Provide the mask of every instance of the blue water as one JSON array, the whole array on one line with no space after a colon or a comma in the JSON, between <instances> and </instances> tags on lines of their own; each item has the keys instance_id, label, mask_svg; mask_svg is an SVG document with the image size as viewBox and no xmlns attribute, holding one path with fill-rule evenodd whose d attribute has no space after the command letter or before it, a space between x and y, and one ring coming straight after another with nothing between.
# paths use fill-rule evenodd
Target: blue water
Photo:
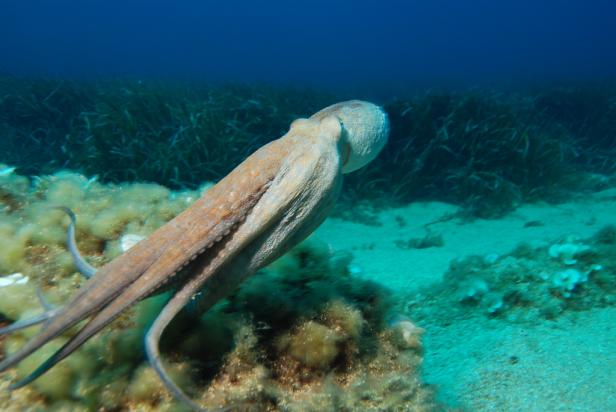
<instances>
[{"instance_id":1,"label":"blue water","mask_svg":"<svg viewBox=\"0 0 616 412\"><path fill-rule=\"evenodd\" d=\"M250 2L246 1L77 0L37 1L3 0L0 4L0 71L22 74L92 77L102 75L177 78L226 81L259 81L315 85L395 94L414 87L469 86L549 80L602 78L616 74L616 3L608 0L574 1L543 0L455 1L281 1Z\"/></svg>"}]
</instances>

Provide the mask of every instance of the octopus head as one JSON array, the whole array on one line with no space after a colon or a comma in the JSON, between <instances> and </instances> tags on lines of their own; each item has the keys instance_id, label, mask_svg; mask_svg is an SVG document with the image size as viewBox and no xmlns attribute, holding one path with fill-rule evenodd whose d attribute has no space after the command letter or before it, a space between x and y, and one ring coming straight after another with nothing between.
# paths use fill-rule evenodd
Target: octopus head
<instances>
[{"instance_id":1,"label":"octopus head","mask_svg":"<svg viewBox=\"0 0 616 412\"><path fill-rule=\"evenodd\" d=\"M362 167L374 159L382 149L387 142L390 128L387 115L381 107L368 102L357 100L353 100L335 104L319 111L310 118L321 121L331 116L337 118L342 128L343 150L343 173L349 173Z\"/></svg>"}]
</instances>

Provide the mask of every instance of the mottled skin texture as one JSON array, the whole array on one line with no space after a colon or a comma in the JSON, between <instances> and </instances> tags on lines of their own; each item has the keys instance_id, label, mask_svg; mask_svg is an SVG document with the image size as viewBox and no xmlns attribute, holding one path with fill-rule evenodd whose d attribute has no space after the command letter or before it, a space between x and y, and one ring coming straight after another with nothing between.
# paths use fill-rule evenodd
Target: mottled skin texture
<instances>
[{"instance_id":1,"label":"mottled skin texture","mask_svg":"<svg viewBox=\"0 0 616 412\"><path fill-rule=\"evenodd\" d=\"M0 363L0 371L8 369L72 326L89 317L89 321L55 354L30 376L13 386L19 387L31 382L73 351L136 302L168 286L178 290L157 318L146 337L146 348L150 362L174 395L195 409L200 409L167 376L163 368L158 350L158 343L164 329L173 318L192 297L199 292L198 309L205 311L235 288L247 276L279 257L301 241L320 225L332 208L341 188L343 163L349 156L349 145L345 143L343 125L336 115L338 104L316 114L313 118L296 120L286 135L264 146L249 157L189 208L122 255L104 266L81 288L66 306L52 313L40 333L15 353ZM364 103L354 101L341 104L355 105Z\"/></svg>"}]
</instances>

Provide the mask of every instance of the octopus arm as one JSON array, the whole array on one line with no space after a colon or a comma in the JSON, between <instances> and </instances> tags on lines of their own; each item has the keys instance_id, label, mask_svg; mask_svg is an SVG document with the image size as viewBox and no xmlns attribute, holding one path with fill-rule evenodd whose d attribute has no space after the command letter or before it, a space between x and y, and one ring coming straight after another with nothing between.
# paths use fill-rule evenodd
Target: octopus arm
<instances>
[{"instance_id":1,"label":"octopus arm","mask_svg":"<svg viewBox=\"0 0 616 412\"><path fill-rule=\"evenodd\" d=\"M94 317L63 347L29 376L11 387L17 388L25 385L38 377L85 342L91 336L114 319L124 310L139 300L152 294L205 251L215 246L242 221L267 189L281 163L266 150L269 144L253 154L188 209L167 223L126 253L99 269L96 275L89 280L64 307L58 310L48 319L41 332L16 352L0 362L0 372L12 367L47 343L79 322L96 313ZM248 172L264 164L268 165L255 179L245 179Z\"/></svg>"}]
</instances>

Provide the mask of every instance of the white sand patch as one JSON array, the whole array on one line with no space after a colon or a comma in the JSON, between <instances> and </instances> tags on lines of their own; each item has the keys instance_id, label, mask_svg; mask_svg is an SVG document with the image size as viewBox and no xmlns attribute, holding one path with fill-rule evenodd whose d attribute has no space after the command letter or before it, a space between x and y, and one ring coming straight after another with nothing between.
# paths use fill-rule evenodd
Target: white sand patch
<instances>
[{"instance_id":1,"label":"white sand patch","mask_svg":"<svg viewBox=\"0 0 616 412\"><path fill-rule=\"evenodd\" d=\"M28 283L29 279L26 275L25 277L22 273L16 273L4 276L0 276L0 287L5 287L13 285L22 285Z\"/></svg>"},{"instance_id":2,"label":"white sand patch","mask_svg":"<svg viewBox=\"0 0 616 412\"><path fill-rule=\"evenodd\" d=\"M437 385L439 398L447 403L473 411L523 411L530 412L563 411L595 412L616 411L616 328L613 323L616 318L616 307L577 313L530 328L526 325L518 325L495 321L478 324L474 321L464 321L439 330L432 330L426 335L425 345L428 349L423 367L425 381Z\"/></svg>"},{"instance_id":3,"label":"white sand patch","mask_svg":"<svg viewBox=\"0 0 616 412\"><path fill-rule=\"evenodd\" d=\"M616 189L591 195L584 200L557 205L539 204L525 205L501 219L495 220L478 219L470 222L465 222L457 218L429 225L431 233L442 234L445 246L422 249L400 249L394 242L398 240L406 241L412 238L423 238L426 234L425 225L457 212L456 206L435 202L414 203L404 208L387 210L378 217L384 225L378 227L368 226L333 218L326 221L317 231L318 236L328 242L335 249L348 249L354 252L353 263L362 268L364 275L396 290L410 291L438 280L448 268L450 260L475 254L488 256L508 253L522 241L536 246L551 244L555 240L572 234L582 238L590 236L607 224L616 224ZM403 228L396 222L396 216L402 217L407 224ZM527 222L541 222L541 226L524 227Z\"/></svg>"}]
</instances>

